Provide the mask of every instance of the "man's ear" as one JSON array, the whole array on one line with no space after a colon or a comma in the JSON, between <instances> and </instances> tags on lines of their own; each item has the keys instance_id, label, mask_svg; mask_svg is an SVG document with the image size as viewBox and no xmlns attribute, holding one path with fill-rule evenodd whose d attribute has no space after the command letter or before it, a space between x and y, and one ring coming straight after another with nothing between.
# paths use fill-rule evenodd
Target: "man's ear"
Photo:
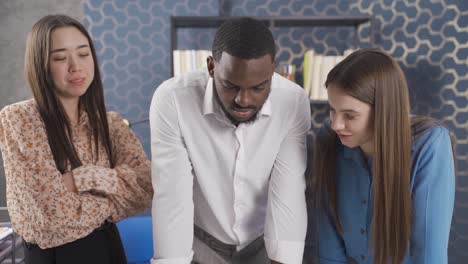
<instances>
[{"instance_id":1,"label":"man's ear","mask_svg":"<svg viewBox=\"0 0 468 264\"><path fill-rule=\"evenodd\" d=\"M214 77L214 73L215 63L214 58L212 56L208 56L207 59L207 69L210 76L211 77L213 78Z\"/></svg>"}]
</instances>

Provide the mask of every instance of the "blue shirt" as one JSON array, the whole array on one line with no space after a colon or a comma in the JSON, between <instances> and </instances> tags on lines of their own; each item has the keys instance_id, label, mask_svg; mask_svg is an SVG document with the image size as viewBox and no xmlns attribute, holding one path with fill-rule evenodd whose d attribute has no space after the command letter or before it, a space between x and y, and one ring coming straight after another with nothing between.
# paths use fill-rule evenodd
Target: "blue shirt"
<instances>
[{"instance_id":1,"label":"blue shirt","mask_svg":"<svg viewBox=\"0 0 468 264\"><path fill-rule=\"evenodd\" d=\"M437 126L426 131L413 142L411 150L412 165L411 182L413 224L409 249L403 263L426 264L440 264L447 263L447 250L452 216L454 205L455 184L454 165L450 138L448 130L441 126ZM373 263L373 253L369 251L371 238L371 228L373 212L372 169L372 160L366 160L359 147L351 148L338 144L336 174L337 209L343 229L343 236L339 236L333 225L324 217L317 217L318 247L319 263L323 264L342 263L348 263L348 259L352 258L356 263Z\"/></svg>"}]
</instances>

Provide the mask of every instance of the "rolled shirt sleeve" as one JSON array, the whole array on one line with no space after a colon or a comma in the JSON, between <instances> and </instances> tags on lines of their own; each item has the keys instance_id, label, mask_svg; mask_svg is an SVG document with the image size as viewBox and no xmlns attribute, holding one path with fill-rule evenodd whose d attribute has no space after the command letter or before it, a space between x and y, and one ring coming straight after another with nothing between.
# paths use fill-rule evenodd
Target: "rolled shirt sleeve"
<instances>
[{"instance_id":1,"label":"rolled shirt sleeve","mask_svg":"<svg viewBox=\"0 0 468 264\"><path fill-rule=\"evenodd\" d=\"M193 254L192 248L193 238L194 213L193 196L193 181L192 168L187 151L184 145L178 124L178 114L170 88L163 83L154 94L150 109L151 144L152 160L152 181L155 189L152 208L153 221L154 257L150 263L165 264L190 264Z\"/></svg>"},{"instance_id":2,"label":"rolled shirt sleeve","mask_svg":"<svg viewBox=\"0 0 468 264\"><path fill-rule=\"evenodd\" d=\"M310 127L310 107L308 99L304 92L301 97L297 97L296 110L296 114L290 124L290 128L287 135L282 142L272 170L269 187L267 211L264 239L267 252L270 259L283 263L302 263L307 225L307 211L305 197L305 174L307 156L306 147L306 135Z\"/></svg>"}]
</instances>

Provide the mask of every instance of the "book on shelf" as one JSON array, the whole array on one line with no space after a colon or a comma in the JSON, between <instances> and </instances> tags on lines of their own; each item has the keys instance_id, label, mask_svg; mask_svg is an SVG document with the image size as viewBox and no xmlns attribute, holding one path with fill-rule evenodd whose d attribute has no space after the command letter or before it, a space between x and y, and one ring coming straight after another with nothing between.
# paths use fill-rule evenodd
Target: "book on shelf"
<instances>
[{"instance_id":1,"label":"book on shelf","mask_svg":"<svg viewBox=\"0 0 468 264\"><path fill-rule=\"evenodd\" d=\"M323 100L327 100L328 96L327 91L325 84L328 74L333 68L335 65L336 60L335 56L323 56L322 58L322 62L320 68L320 79L318 89L318 98L312 98L314 99Z\"/></svg>"},{"instance_id":2,"label":"book on shelf","mask_svg":"<svg viewBox=\"0 0 468 264\"><path fill-rule=\"evenodd\" d=\"M322 101L327 100L327 91L325 86L325 82L328 74L334 66L343 60L343 58L353 52L353 50L346 50L343 56L325 56L317 53L312 49L306 51L304 56L303 67L303 72L304 88L311 100Z\"/></svg>"},{"instance_id":3,"label":"book on shelf","mask_svg":"<svg viewBox=\"0 0 468 264\"><path fill-rule=\"evenodd\" d=\"M188 72L196 70L202 68L206 68L206 60L208 56L211 56L211 51L207 50L173 50L173 66L174 78Z\"/></svg>"},{"instance_id":4,"label":"book on shelf","mask_svg":"<svg viewBox=\"0 0 468 264\"><path fill-rule=\"evenodd\" d=\"M324 56L320 55L316 54L313 59L312 64L311 70L308 74L312 80L311 81L311 86L306 89L310 91L309 96L312 100L319 100L321 83L320 82L322 78L321 78L320 74L322 73L320 69L322 65L323 57Z\"/></svg>"},{"instance_id":5,"label":"book on shelf","mask_svg":"<svg viewBox=\"0 0 468 264\"><path fill-rule=\"evenodd\" d=\"M303 73L307 73L312 72L312 64L314 59L315 51L313 50L307 50L304 56L303 69ZM303 77L303 85L305 90L308 95L310 95L311 91L312 83L312 79L310 74L304 74Z\"/></svg>"}]
</instances>

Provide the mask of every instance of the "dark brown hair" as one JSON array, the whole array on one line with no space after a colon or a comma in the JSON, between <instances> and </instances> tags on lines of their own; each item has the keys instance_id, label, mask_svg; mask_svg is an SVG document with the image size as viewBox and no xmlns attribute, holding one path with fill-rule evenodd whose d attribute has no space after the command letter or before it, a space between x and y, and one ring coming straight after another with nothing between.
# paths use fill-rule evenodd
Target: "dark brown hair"
<instances>
[{"instance_id":1,"label":"dark brown hair","mask_svg":"<svg viewBox=\"0 0 468 264\"><path fill-rule=\"evenodd\" d=\"M89 119L89 123L93 133L96 150L99 150L99 141L104 145L111 167L115 166L112 159L112 150L103 93L103 87L94 46L88 33L82 24L76 20L68 16L62 15L48 15L36 22L28 36L25 55L25 75L31 89L41 116L45 125L49 144L58 170L62 173L66 172L68 163L72 169L82 165L74 145L71 140L72 136L72 132L69 120L59 99L56 90L49 68L49 64L51 41L51 34L54 29L65 27L76 27L88 40L94 62L94 78L86 92L79 100L79 109L86 112Z\"/></svg>"},{"instance_id":2,"label":"dark brown hair","mask_svg":"<svg viewBox=\"0 0 468 264\"><path fill-rule=\"evenodd\" d=\"M374 145L373 162L373 220L371 230L371 245L374 251L374 263L401 263L406 254L411 234L411 199L410 186L411 164L411 147L412 139L409 96L405 77L397 62L384 52L374 49L364 49L352 53L330 71L325 84L327 87L331 84L342 89L345 93L363 102L370 104L373 109L373 141ZM340 234L343 232L337 209L337 196L335 184L335 168L337 135L329 128L318 135L315 142L313 160L313 192L316 196L315 205L324 208Z\"/></svg>"}]
</instances>

